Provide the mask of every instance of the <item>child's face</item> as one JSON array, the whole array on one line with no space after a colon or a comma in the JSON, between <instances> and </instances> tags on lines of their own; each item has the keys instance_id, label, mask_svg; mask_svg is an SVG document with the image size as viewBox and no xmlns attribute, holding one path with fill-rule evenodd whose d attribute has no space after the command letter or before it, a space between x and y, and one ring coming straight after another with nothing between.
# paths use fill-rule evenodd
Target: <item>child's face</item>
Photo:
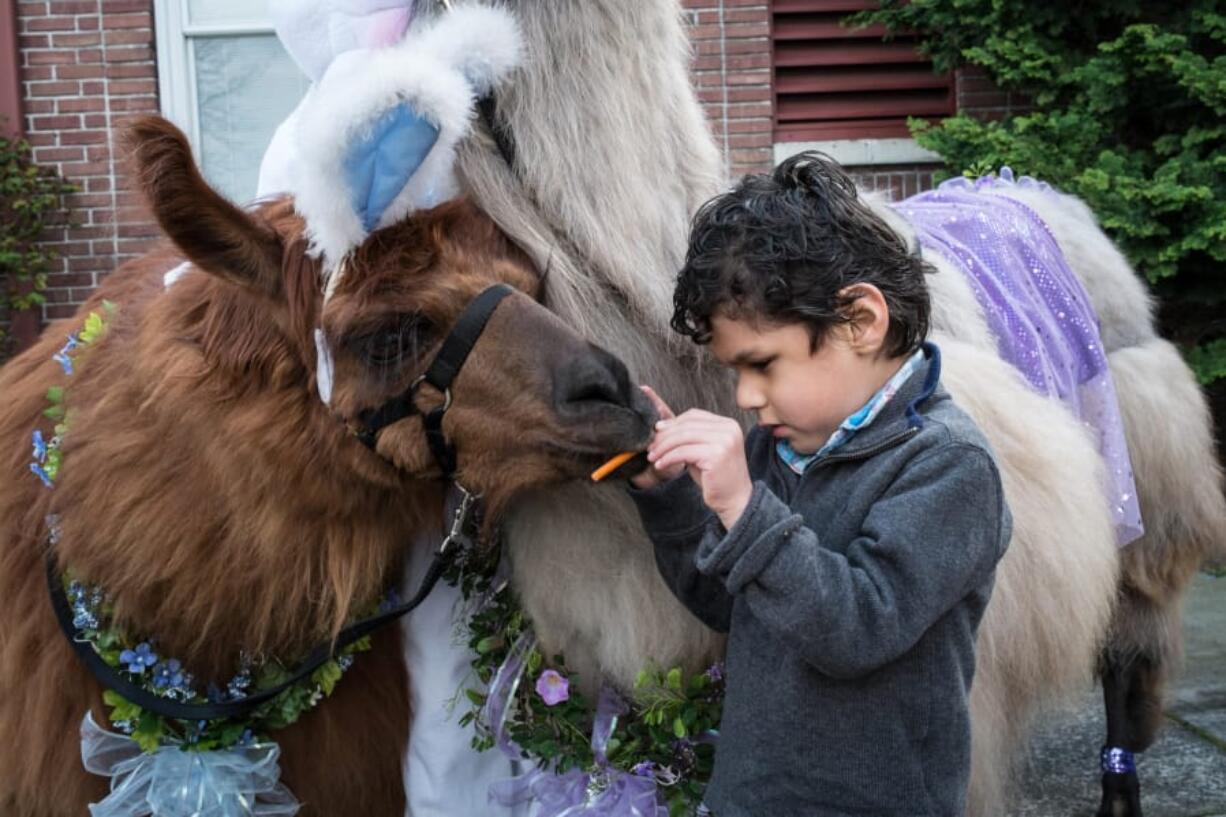
<instances>
[{"instance_id":1,"label":"child's face","mask_svg":"<svg viewBox=\"0 0 1226 817\"><path fill-rule=\"evenodd\" d=\"M863 406L898 368L898 362L879 357L880 344L842 324L831 329L816 351L811 351L810 334L803 324L757 324L716 314L711 321L711 351L720 362L733 368L737 375L736 400L741 409L755 411L759 425L767 427L774 436L787 439L797 452L807 454L818 451L844 419Z\"/></svg>"}]
</instances>

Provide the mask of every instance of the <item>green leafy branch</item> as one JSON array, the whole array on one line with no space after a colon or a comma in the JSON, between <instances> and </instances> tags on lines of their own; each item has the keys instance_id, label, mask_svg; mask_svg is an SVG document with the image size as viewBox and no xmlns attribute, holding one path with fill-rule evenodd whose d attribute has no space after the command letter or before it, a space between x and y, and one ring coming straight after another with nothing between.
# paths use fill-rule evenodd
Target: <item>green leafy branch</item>
<instances>
[{"instance_id":1,"label":"green leafy branch","mask_svg":"<svg viewBox=\"0 0 1226 817\"><path fill-rule=\"evenodd\" d=\"M29 143L23 140L0 136L0 312L12 313L44 304L48 272L57 254L39 242L46 228L63 218L65 208L64 197L79 189L61 177L53 170L34 164ZM6 337L0 331L0 342Z\"/></svg>"}]
</instances>

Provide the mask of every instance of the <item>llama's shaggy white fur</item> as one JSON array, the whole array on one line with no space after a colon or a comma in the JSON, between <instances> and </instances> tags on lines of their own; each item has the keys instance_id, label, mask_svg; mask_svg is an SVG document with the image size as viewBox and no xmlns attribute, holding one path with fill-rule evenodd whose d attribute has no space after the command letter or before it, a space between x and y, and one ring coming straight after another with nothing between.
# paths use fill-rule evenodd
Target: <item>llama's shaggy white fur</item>
<instances>
[{"instance_id":1,"label":"llama's shaggy white fur","mask_svg":"<svg viewBox=\"0 0 1226 817\"><path fill-rule=\"evenodd\" d=\"M689 52L676 0L587 0L569 3L509 0L525 38L526 58L499 93L499 120L515 140L516 160L510 170L487 139L475 138L459 148L461 178L476 200L545 270L545 302L581 333L622 357L638 381L652 383L676 407L696 405L735 414L727 378L702 353L670 336L671 291L686 243L689 216L722 185L719 157L688 80ZM1063 407L1038 397L998 357L984 317L966 281L942 259L932 259L939 270L930 280L936 341L945 351L944 383L993 441L1016 528L982 626L972 705L974 748L970 813L1000 814L1005 781L1031 718L1041 708L1088 681L1110 622L1120 563L1099 474L1101 462L1079 425ZM681 608L658 577L651 550L631 507L616 487L571 486L526 498L512 510L506 528L516 584L546 650L561 650L590 683L601 676L627 686L645 661L699 666L718 652L721 641ZM1075 272L1084 280L1100 316L1123 408L1148 534L1124 553L1127 568L1158 577L1176 549L1184 553L1179 575L1212 540L1226 535L1218 469L1213 461L1203 398L1170 345L1155 339L1146 291L1079 201L1053 195L1035 202L1019 193L1051 225ZM1169 604L1157 600L1115 639L1144 639L1146 650L1171 642ZM1151 585L1168 596L1181 577L1168 574ZM907 224L886 208L882 213L911 241Z\"/></svg>"},{"instance_id":2,"label":"llama's shaggy white fur","mask_svg":"<svg viewBox=\"0 0 1226 817\"><path fill-rule=\"evenodd\" d=\"M978 347L935 332L932 338L943 351L942 379L949 392L989 435L1000 465L1003 486L1014 517L1013 539L997 570L995 588L979 632L975 680L971 691L974 771L968 800L970 814L995 814L1011 755L1023 741L1029 720L1042 704L1056 701L1090 682L1102 634L1108 623L1117 580L1118 561L1112 522L1102 488L1101 459L1081 424L1062 405L1034 394L1017 371L1000 360L993 347Z\"/></svg>"},{"instance_id":3,"label":"llama's shaggy white fur","mask_svg":"<svg viewBox=\"0 0 1226 817\"><path fill-rule=\"evenodd\" d=\"M508 4L518 19L525 43L525 60L498 92L498 114L513 136L516 158L513 172L488 143L469 142L460 152L460 173L479 203L536 261L545 274L545 303L581 334L619 355L639 382L653 383L676 408L699 405L734 413L727 377L700 352L668 331L674 277L684 258L690 216L722 183L721 161L689 82L689 48L676 3L609 0L559 4L520 0ZM637 515L619 487L579 485L523 498L505 525L517 584L546 648L564 647L569 662L590 682L605 674L628 686L646 660L695 667L718 656L723 640L705 628L672 597L656 570Z\"/></svg>"}]
</instances>

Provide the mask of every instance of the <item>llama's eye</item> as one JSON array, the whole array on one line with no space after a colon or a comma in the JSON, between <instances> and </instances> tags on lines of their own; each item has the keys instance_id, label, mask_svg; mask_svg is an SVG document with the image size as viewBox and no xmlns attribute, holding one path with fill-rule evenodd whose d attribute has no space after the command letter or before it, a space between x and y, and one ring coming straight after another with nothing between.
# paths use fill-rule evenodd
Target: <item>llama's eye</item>
<instances>
[{"instance_id":1,"label":"llama's eye","mask_svg":"<svg viewBox=\"0 0 1226 817\"><path fill-rule=\"evenodd\" d=\"M392 324L387 325L375 332L364 337L358 345L359 352L369 366L381 369L392 367L408 361L416 361L420 349L424 346L429 330L429 323L418 315L406 316Z\"/></svg>"}]
</instances>

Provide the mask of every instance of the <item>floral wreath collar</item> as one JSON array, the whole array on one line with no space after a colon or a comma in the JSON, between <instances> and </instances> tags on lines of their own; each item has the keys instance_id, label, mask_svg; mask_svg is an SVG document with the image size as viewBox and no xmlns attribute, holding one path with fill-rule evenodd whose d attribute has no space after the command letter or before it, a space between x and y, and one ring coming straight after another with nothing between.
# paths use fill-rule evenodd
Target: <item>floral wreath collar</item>
<instances>
[{"instance_id":1,"label":"floral wreath collar","mask_svg":"<svg viewBox=\"0 0 1226 817\"><path fill-rule=\"evenodd\" d=\"M498 548L472 547L463 551L445 577L460 589L465 602L463 632L473 654L471 683L460 693L469 705L459 724L474 726L473 747L482 751L496 748L512 759L532 761L534 770L491 786L490 799L506 806L534 802L544 814L590 815L604 817L662 817L707 814L701 802L712 768L724 693L724 668L718 663L701 672L688 674L681 668L646 667L638 675L633 690L623 694L603 684L594 708L572 684L577 675L568 669L563 655L545 656L508 580L508 564Z\"/></svg>"}]
</instances>

